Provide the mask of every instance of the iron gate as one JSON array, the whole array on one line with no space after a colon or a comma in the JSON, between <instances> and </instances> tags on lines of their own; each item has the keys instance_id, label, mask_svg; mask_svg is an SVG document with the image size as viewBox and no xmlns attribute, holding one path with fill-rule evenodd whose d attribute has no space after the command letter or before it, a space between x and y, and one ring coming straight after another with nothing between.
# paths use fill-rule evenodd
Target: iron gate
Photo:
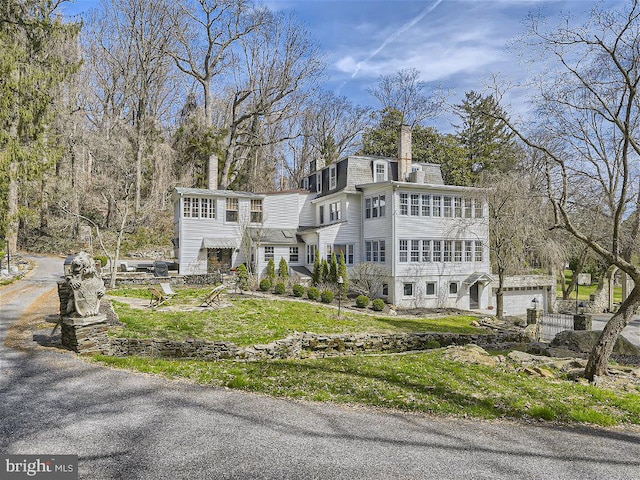
<instances>
[{"instance_id":1,"label":"iron gate","mask_svg":"<svg viewBox=\"0 0 640 480\"><path fill-rule=\"evenodd\" d=\"M549 313L545 313L538 322L537 334L538 340L546 342L551 341L556 335L562 331L574 329L574 320L572 314Z\"/></svg>"}]
</instances>

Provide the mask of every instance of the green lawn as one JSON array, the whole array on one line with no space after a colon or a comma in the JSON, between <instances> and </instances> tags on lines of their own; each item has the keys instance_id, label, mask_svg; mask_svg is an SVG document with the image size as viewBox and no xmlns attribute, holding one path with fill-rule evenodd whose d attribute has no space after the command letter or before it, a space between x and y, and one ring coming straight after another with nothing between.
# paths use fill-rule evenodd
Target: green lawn
<instances>
[{"instance_id":1,"label":"green lawn","mask_svg":"<svg viewBox=\"0 0 640 480\"><path fill-rule=\"evenodd\" d=\"M312 303L260 298L233 298L231 307L210 310L182 311L169 312L137 309L114 301L115 310L126 327L113 332L120 337L149 338L153 337L180 340L190 338L233 342L240 345L250 345L258 343L266 343L283 338L294 332L310 332L326 334L339 333L387 333L429 331L464 333L477 333L483 331L470 325L477 318L472 316L453 316L437 318L401 318L381 315L375 316L343 311L339 319L335 308L330 308L319 303Z\"/></svg>"},{"instance_id":2,"label":"green lawn","mask_svg":"<svg viewBox=\"0 0 640 480\"><path fill-rule=\"evenodd\" d=\"M591 294L595 293L598 286L597 284L587 286L583 285L578 286L578 300L583 300L588 301ZM622 301L622 287L614 287L614 302L618 303ZM567 285L570 283L573 277L573 272L570 270L565 270L565 276ZM558 299L562 299L562 295L563 295L561 282L558 276L557 293ZM570 296L570 300L576 299L576 294L575 289Z\"/></svg>"},{"instance_id":3,"label":"green lawn","mask_svg":"<svg viewBox=\"0 0 640 480\"><path fill-rule=\"evenodd\" d=\"M564 380L532 377L503 368L463 364L443 359L441 349L418 354L344 357L326 359L247 362L222 361L210 362L183 360L162 360L146 358L128 358L96 357L99 361L113 366L176 378L183 378L205 385L225 387L289 398L359 404L440 415L467 416L474 418L539 418L551 421L592 423L605 426L640 423L640 392L620 393Z\"/></svg>"}]
</instances>

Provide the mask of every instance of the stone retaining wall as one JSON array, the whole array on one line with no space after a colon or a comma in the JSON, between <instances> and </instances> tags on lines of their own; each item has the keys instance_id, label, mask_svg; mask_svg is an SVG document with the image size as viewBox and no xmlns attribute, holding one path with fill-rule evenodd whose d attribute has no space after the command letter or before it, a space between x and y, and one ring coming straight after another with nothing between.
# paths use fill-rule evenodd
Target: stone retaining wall
<instances>
[{"instance_id":1,"label":"stone retaining wall","mask_svg":"<svg viewBox=\"0 0 640 480\"><path fill-rule=\"evenodd\" d=\"M463 334L425 332L421 333L377 334L346 334L320 335L312 333L295 334L269 344L242 347L230 342L209 342L201 340L178 341L153 339L111 338L109 352L111 356L139 356L161 358L188 358L204 360L236 359L245 360L319 358L370 353L394 353L425 350L452 345L462 345L472 343L485 347L499 348L507 344L528 342L529 338L522 332L516 332L493 334Z\"/></svg>"}]
</instances>

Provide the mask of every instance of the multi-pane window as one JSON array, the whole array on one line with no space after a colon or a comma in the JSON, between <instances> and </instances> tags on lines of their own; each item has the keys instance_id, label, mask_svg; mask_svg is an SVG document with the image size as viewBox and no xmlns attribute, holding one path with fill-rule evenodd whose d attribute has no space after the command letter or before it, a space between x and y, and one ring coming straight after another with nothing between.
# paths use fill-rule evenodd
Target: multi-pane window
<instances>
[{"instance_id":1,"label":"multi-pane window","mask_svg":"<svg viewBox=\"0 0 640 480\"><path fill-rule=\"evenodd\" d=\"M464 254L464 260L465 262L469 262L473 261L473 242L471 241L465 241L464 244L465 253Z\"/></svg>"},{"instance_id":2,"label":"multi-pane window","mask_svg":"<svg viewBox=\"0 0 640 480\"><path fill-rule=\"evenodd\" d=\"M444 244L443 255L443 261L446 262L450 262L452 261L452 257L453 241L447 240L446 240L442 243Z\"/></svg>"},{"instance_id":3,"label":"multi-pane window","mask_svg":"<svg viewBox=\"0 0 640 480\"><path fill-rule=\"evenodd\" d=\"M265 246L264 249L264 256L267 261L271 259L274 259L274 248L276 247L270 246Z\"/></svg>"},{"instance_id":4,"label":"multi-pane window","mask_svg":"<svg viewBox=\"0 0 640 480\"><path fill-rule=\"evenodd\" d=\"M329 218L330 222L332 222L337 221L341 219L341 202L336 202L329 204Z\"/></svg>"},{"instance_id":5,"label":"multi-pane window","mask_svg":"<svg viewBox=\"0 0 640 480\"><path fill-rule=\"evenodd\" d=\"M192 200L196 200L189 197L185 197L184 199L183 197L183 217L187 218L191 218L192 216Z\"/></svg>"},{"instance_id":6,"label":"multi-pane window","mask_svg":"<svg viewBox=\"0 0 640 480\"><path fill-rule=\"evenodd\" d=\"M387 180L387 166L386 162L376 162L374 165L374 182L383 182Z\"/></svg>"},{"instance_id":7,"label":"multi-pane window","mask_svg":"<svg viewBox=\"0 0 640 480\"><path fill-rule=\"evenodd\" d=\"M386 261L385 246L385 240L374 240L372 241L365 241L365 261L370 262L379 262L383 263Z\"/></svg>"},{"instance_id":8,"label":"multi-pane window","mask_svg":"<svg viewBox=\"0 0 640 480\"><path fill-rule=\"evenodd\" d=\"M483 216L483 207L482 202L478 199L473 199L474 209L474 218L482 218Z\"/></svg>"},{"instance_id":9,"label":"multi-pane window","mask_svg":"<svg viewBox=\"0 0 640 480\"><path fill-rule=\"evenodd\" d=\"M436 294L436 283L434 282L427 282L426 285L426 295L429 296L435 296Z\"/></svg>"},{"instance_id":10,"label":"multi-pane window","mask_svg":"<svg viewBox=\"0 0 640 480\"><path fill-rule=\"evenodd\" d=\"M343 253L345 257L345 263L348 265L354 265L354 244L348 244L346 245L342 244L333 244L333 252L335 252L337 258L339 259L341 254Z\"/></svg>"},{"instance_id":11,"label":"multi-pane window","mask_svg":"<svg viewBox=\"0 0 640 480\"><path fill-rule=\"evenodd\" d=\"M400 193L400 215L408 215L408 194L404 193Z\"/></svg>"},{"instance_id":12,"label":"multi-pane window","mask_svg":"<svg viewBox=\"0 0 640 480\"><path fill-rule=\"evenodd\" d=\"M462 217L462 211L463 201L462 197L455 197L453 198L454 204L454 215L457 219Z\"/></svg>"},{"instance_id":13,"label":"multi-pane window","mask_svg":"<svg viewBox=\"0 0 640 480\"><path fill-rule=\"evenodd\" d=\"M411 248L410 261L413 262L419 262L420 260L420 247L421 241L419 240L411 240Z\"/></svg>"},{"instance_id":14,"label":"multi-pane window","mask_svg":"<svg viewBox=\"0 0 640 480\"><path fill-rule=\"evenodd\" d=\"M289 247L289 262L298 262L299 260L299 247L295 246L296 247Z\"/></svg>"},{"instance_id":15,"label":"multi-pane window","mask_svg":"<svg viewBox=\"0 0 640 480\"><path fill-rule=\"evenodd\" d=\"M379 214L379 197L373 197L372 200L372 216L373 218L377 218Z\"/></svg>"},{"instance_id":16,"label":"multi-pane window","mask_svg":"<svg viewBox=\"0 0 640 480\"><path fill-rule=\"evenodd\" d=\"M258 223L262 222L263 218L263 203L262 199L251 199L251 222Z\"/></svg>"},{"instance_id":17,"label":"multi-pane window","mask_svg":"<svg viewBox=\"0 0 640 480\"><path fill-rule=\"evenodd\" d=\"M238 198L226 198L226 222L238 222Z\"/></svg>"},{"instance_id":18,"label":"multi-pane window","mask_svg":"<svg viewBox=\"0 0 640 480\"><path fill-rule=\"evenodd\" d=\"M451 217L452 215L452 197L448 196L444 196L443 199L443 216L446 217Z\"/></svg>"},{"instance_id":19,"label":"multi-pane window","mask_svg":"<svg viewBox=\"0 0 640 480\"><path fill-rule=\"evenodd\" d=\"M372 210L371 212L372 204L372 199L370 198L366 198L365 201L365 218L367 219L372 218Z\"/></svg>"},{"instance_id":20,"label":"multi-pane window","mask_svg":"<svg viewBox=\"0 0 640 480\"><path fill-rule=\"evenodd\" d=\"M422 213L421 211L422 216L430 216L431 214L431 207L430 202L431 196L429 195L424 195L424 193L421 197Z\"/></svg>"},{"instance_id":21,"label":"multi-pane window","mask_svg":"<svg viewBox=\"0 0 640 480\"><path fill-rule=\"evenodd\" d=\"M399 262L407 262L408 260L408 240L400 240L399 245Z\"/></svg>"},{"instance_id":22,"label":"multi-pane window","mask_svg":"<svg viewBox=\"0 0 640 480\"><path fill-rule=\"evenodd\" d=\"M380 195L365 199L365 218L368 219L373 218L384 217L385 213L386 206L385 195Z\"/></svg>"},{"instance_id":23,"label":"multi-pane window","mask_svg":"<svg viewBox=\"0 0 640 480\"><path fill-rule=\"evenodd\" d=\"M457 239L454 243L454 261L457 262L461 262L462 260L462 256L463 242Z\"/></svg>"},{"instance_id":24,"label":"multi-pane window","mask_svg":"<svg viewBox=\"0 0 640 480\"><path fill-rule=\"evenodd\" d=\"M432 216L437 217L441 216L441 201L442 197L439 195L434 195L432 198Z\"/></svg>"},{"instance_id":25,"label":"multi-pane window","mask_svg":"<svg viewBox=\"0 0 640 480\"><path fill-rule=\"evenodd\" d=\"M464 201L464 214L465 218L472 218L473 212L472 208L473 204L473 202L471 198L465 198Z\"/></svg>"},{"instance_id":26,"label":"multi-pane window","mask_svg":"<svg viewBox=\"0 0 640 480\"><path fill-rule=\"evenodd\" d=\"M200 205L199 198L193 198L192 201L192 217L195 218L199 218L200 216L199 207Z\"/></svg>"},{"instance_id":27,"label":"multi-pane window","mask_svg":"<svg viewBox=\"0 0 640 480\"><path fill-rule=\"evenodd\" d=\"M433 252L432 254L434 263L435 262L441 262L442 260L442 242L439 240L434 240L433 243Z\"/></svg>"},{"instance_id":28,"label":"multi-pane window","mask_svg":"<svg viewBox=\"0 0 640 480\"><path fill-rule=\"evenodd\" d=\"M385 216L386 206L386 200L385 195L380 195L379 198L379 217L383 217Z\"/></svg>"},{"instance_id":29,"label":"multi-pane window","mask_svg":"<svg viewBox=\"0 0 640 480\"><path fill-rule=\"evenodd\" d=\"M315 261L316 252L318 247L314 244L308 244L310 245L306 245L306 256L307 264L313 264Z\"/></svg>"},{"instance_id":30,"label":"multi-pane window","mask_svg":"<svg viewBox=\"0 0 640 480\"><path fill-rule=\"evenodd\" d=\"M212 198L201 198L201 218L216 218L216 200Z\"/></svg>"},{"instance_id":31,"label":"multi-pane window","mask_svg":"<svg viewBox=\"0 0 640 480\"><path fill-rule=\"evenodd\" d=\"M334 165L329 168L329 189L335 189L337 184L337 170L335 165Z\"/></svg>"},{"instance_id":32,"label":"multi-pane window","mask_svg":"<svg viewBox=\"0 0 640 480\"><path fill-rule=\"evenodd\" d=\"M422 240L422 262L431 262L431 247L432 241L430 240Z\"/></svg>"},{"instance_id":33,"label":"multi-pane window","mask_svg":"<svg viewBox=\"0 0 640 480\"><path fill-rule=\"evenodd\" d=\"M475 243L475 261L478 262L482 262L483 260L483 247L481 242L477 241Z\"/></svg>"},{"instance_id":34,"label":"multi-pane window","mask_svg":"<svg viewBox=\"0 0 640 480\"><path fill-rule=\"evenodd\" d=\"M420 214L420 195L418 194L411 194L411 215L414 216L419 216Z\"/></svg>"}]
</instances>

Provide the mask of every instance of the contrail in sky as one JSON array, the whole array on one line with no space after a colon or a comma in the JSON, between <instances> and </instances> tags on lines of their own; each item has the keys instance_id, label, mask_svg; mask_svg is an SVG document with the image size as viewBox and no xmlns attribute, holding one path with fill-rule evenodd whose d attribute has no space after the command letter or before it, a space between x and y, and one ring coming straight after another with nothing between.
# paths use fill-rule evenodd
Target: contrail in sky
<instances>
[{"instance_id":1,"label":"contrail in sky","mask_svg":"<svg viewBox=\"0 0 640 480\"><path fill-rule=\"evenodd\" d=\"M404 33L425 17L429 13L435 9L443 0L437 0L434 4L425 8L422 12L410 21L405 24L392 34L375 50L364 60L358 63L355 71L350 78L355 78L359 72L362 66L373 58L389 44L399 36Z\"/></svg>"}]
</instances>

